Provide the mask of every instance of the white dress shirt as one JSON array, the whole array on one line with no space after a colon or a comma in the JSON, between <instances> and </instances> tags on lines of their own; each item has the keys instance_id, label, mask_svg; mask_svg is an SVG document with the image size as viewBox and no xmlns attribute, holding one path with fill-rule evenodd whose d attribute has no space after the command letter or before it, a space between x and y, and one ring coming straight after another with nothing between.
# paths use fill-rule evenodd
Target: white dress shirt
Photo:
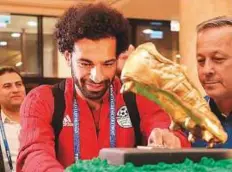
<instances>
[{"instance_id":1,"label":"white dress shirt","mask_svg":"<svg viewBox=\"0 0 232 172\"><path fill-rule=\"evenodd\" d=\"M20 129L20 124L10 120L3 112L2 110L1 113L1 114L3 122L5 133L9 147L11 155L12 162L13 168L13 172L17 171L16 170L16 161L18 153L19 147L19 142L18 138ZM1 149L2 147L3 156L4 160L5 172L11 172L8 161L3 140L2 134L0 131Z\"/></svg>"}]
</instances>

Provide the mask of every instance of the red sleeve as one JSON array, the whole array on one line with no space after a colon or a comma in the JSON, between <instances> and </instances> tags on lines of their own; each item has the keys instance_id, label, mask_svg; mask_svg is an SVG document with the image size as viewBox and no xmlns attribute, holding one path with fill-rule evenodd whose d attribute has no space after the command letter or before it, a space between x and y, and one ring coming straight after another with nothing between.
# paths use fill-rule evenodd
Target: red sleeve
<instances>
[{"instance_id":1,"label":"red sleeve","mask_svg":"<svg viewBox=\"0 0 232 172\"><path fill-rule=\"evenodd\" d=\"M54 138L53 129L50 124L52 120L52 116L54 107L53 98L51 90L49 86L40 86L29 93L25 99L21 107L20 112L20 119L21 129L19 137L20 145L19 153L17 159L17 171L20 172L22 171L27 172L37 171L42 172L55 172L53 171L60 172L65 170L60 163L56 159L54 147Z\"/></svg>"},{"instance_id":2,"label":"red sleeve","mask_svg":"<svg viewBox=\"0 0 232 172\"><path fill-rule=\"evenodd\" d=\"M170 118L166 112L157 105L157 104L150 100L142 96L138 95L137 94L136 99L141 120L140 127L141 127L141 131L145 137L146 141L147 141L149 136L151 132L154 128L169 129L169 126L171 122ZM182 148L183 147L191 147L191 144L188 142L187 137L183 132L178 130L179 131L173 131L174 134L180 139Z\"/></svg>"}]
</instances>

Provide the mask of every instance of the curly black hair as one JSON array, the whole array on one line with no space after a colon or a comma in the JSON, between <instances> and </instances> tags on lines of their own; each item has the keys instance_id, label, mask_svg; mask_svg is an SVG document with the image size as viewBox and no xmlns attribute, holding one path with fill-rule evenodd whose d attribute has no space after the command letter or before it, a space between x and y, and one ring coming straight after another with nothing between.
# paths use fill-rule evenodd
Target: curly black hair
<instances>
[{"instance_id":1,"label":"curly black hair","mask_svg":"<svg viewBox=\"0 0 232 172\"><path fill-rule=\"evenodd\" d=\"M78 40L85 38L93 40L98 40L103 38L114 37L116 38L117 45L116 50L116 54L117 56L128 48L129 43L128 39L129 23L127 19L119 12L117 10L110 7L102 3L93 4L74 6L68 9L60 19L56 25L56 29L55 34L57 41L59 50L62 54L67 50L69 53L73 52L74 43Z\"/></svg>"}]
</instances>

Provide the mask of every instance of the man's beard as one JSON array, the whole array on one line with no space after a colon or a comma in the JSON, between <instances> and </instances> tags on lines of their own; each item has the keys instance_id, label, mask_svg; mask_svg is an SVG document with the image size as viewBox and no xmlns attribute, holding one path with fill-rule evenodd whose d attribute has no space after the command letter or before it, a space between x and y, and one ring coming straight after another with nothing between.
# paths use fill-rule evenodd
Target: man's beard
<instances>
[{"instance_id":1,"label":"man's beard","mask_svg":"<svg viewBox=\"0 0 232 172\"><path fill-rule=\"evenodd\" d=\"M109 79L101 82L102 83L97 83L100 84L104 84L104 88L102 90L98 91L89 91L86 86L86 82L90 82L94 84L95 83L91 80L87 80L83 78L82 79L81 77L80 82L78 80L74 79L74 82L75 84L78 88L82 94L85 98L93 100L97 100L101 99L109 88L109 87L111 83L111 81Z\"/></svg>"},{"instance_id":2,"label":"man's beard","mask_svg":"<svg viewBox=\"0 0 232 172\"><path fill-rule=\"evenodd\" d=\"M95 82L89 79L81 78L79 81L75 76L75 74L73 64L71 64L72 68L71 66L71 73L75 86L76 87L77 87L85 98L92 100L97 100L101 99L109 88L111 83L113 82L114 78L113 76L112 80L108 79L101 82L102 83L96 83L99 84L104 84L104 88L102 90L98 91L89 91L86 86L86 82L88 82L94 84Z\"/></svg>"}]
</instances>

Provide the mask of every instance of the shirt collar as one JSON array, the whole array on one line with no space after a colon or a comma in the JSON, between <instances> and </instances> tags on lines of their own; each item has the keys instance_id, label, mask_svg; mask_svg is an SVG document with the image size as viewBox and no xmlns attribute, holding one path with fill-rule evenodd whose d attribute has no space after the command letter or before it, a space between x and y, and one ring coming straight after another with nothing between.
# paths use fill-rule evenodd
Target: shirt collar
<instances>
[{"instance_id":1,"label":"shirt collar","mask_svg":"<svg viewBox=\"0 0 232 172\"><path fill-rule=\"evenodd\" d=\"M213 99L209 97L207 98L206 99L210 107L212 112L221 120L225 120L226 119L232 115L232 113L228 114L230 115L225 115L225 114L221 112L217 106L217 105Z\"/></svg>"},{"instance_id":2,"label":"shirt collar","mask_svg":"<svg viewBox=\"0 0 232 172\"><path fill-rule=\"evenodd\" d=\"M228 115L223 114L225 113L221 113L222 116L226 118L229 118L227 117L231 115L231 113Z\"/></svg>"},{"instance_id":3,"label":"shirt collar","mask_svg":"<svg viewBox=\"0 0 232 172\"><path fill-rule=\"evenodd\" d=\"M17 122L13 121L8 117L7 117L5 113L1 110L1 114L2 122L5 123L15 123Z\"/></svg>"},{"instance_id":4,"label":"shirt collar","mask_svg":"<svg viewBox=\"0 0 232 172\"><path fill-rule=\"evenodd\" d=\"M3 111L1 109L1 114L2 122L5 123L5 122L7 118L7 117Z\"/></svg>"}]
</instances>

